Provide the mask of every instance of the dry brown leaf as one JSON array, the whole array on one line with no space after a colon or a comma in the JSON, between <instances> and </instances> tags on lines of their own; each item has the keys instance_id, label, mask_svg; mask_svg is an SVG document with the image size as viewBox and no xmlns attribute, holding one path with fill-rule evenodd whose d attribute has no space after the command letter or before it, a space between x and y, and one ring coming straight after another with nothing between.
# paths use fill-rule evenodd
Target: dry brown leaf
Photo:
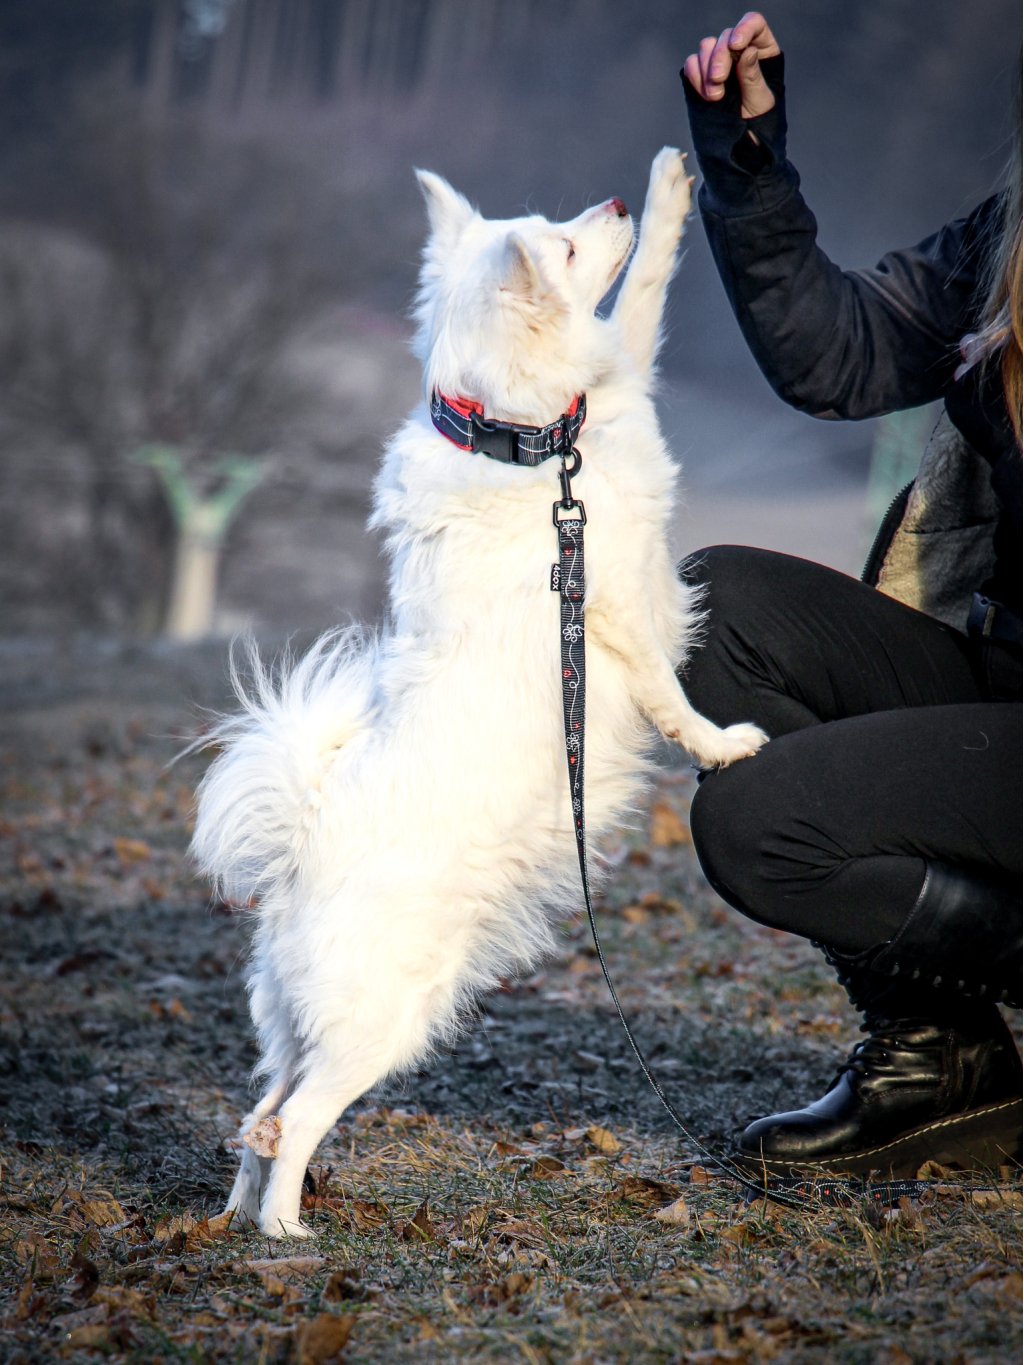
<instances>
[{"instance_id":1,"label":"dry brown leaf","mask_svg":"<svg viewBox=\"0 0 1024 1365\"><path fill-rule=\"evenodd\" d=\"M149 844L141 840L120 837L114 839L113 846L115 853L122 864L129 865L146 861L152 856L152 850Z\"/></svg>"},{"instance_id":2,"label":"dry brown leaf","mask_svg":"<svg viewBox=\"0 0 1024 1365\"><path fill-rule=\"evenodd\" d=\"M43 1312L46 1306L45 1296L35 1293L35 1281L29 1276L23 1283L14 1302L11 1315L16 1322L22 1322L30 1320Z\"/></svg>"},{"instance_id":3,"label":"dry brown leaf","mask_svg":"<svg viewBox=\"0 0 1024 1365\"><path fill-rule=\"evenodd\" d=\"M234 1270L254 1274L260 1281L264 1291L270 1297L281 1300L284 1307L302 1298L304 1285L309 1276L323 1268L324 1258L317 1256L297 1256L238 1262Z\"/></svg>"},{"instance_id":4,"label":"dry brown leaf","mask_svg":"<svg viewBox=\"0 0 1024 1365\"><path fill-rule=\"evenodd\" d=\"M898 1207L889 1211L891 1220L897 1222L900 1226L913 1231L923 1232L924 1226L919 1208L906 1196L902 1196L898 1201Z\"/></svg>"},{"instance_id":5,"label":"dry brown leaf","mask_svg":"<svg viewBox=\"0 0 1024 1365\"><path fill-rule=\"evenodd\" d=\"M630 1176L621 1181L617 1186L613 1197L647 1205L657 1205L664 1206L677 1198L680 1192L678 1188L665 1182L642 1177Z\"/></svg>"},{"instance_id":6,"label":"dry brown leaf","mask_svg":"<svg viewBox=\"0 0 1024 1365\"><path fill-rule=\"evenodd\" d=\"M188 1215L177 1215L160 1220L153 1230L153 1241L160 1243L169 1242L175 1238L180 1238L183 1246L185 1237L197 1224L197 1220Z\"/></svg>"},{"instance_id":7,"label":"dry brown leaf","mask_svg":"<svg viewBox=\"0 0 1024 1365\"><path fill-rule=\"evenodd\" d=\"M28 1231L14 1243L14 1252L18 1261L29 1269L33 1278L42 1281L54 1279L60 1270L60 1261L57 1249L38 1232Z\"/></svg>"},{"instance_id":8,"label":"dry brown leaf","mask_svg":"<svg viewBox=\"0 0 1024 1365\"><path fill-rule=\"evenodd\" d=\"M639 903L642 907L654 914L675 916L683 913L683 906L678 900L666 897L655 890L641 895Z\"/></svg>"},{"instance_id":9,"label":"dry brown leaf","mask_svg":"<svg viewBox=\"0 0 1024 1365\"><path fill-rule=\"evenodd\" d=\"M651 807L650 843L655 847L669 847L688 844L692 841L687 823L682 819L674 808L665 801L656 800Z\"/></svg>"},{"instance_id":10,"label":"dry brown leaf","mask_svg":"<svg viewBox=\"0 0 1024 1365\"><path fill-rule=\"evenodd\" d=\"M501 1240L537 1248L546 1247L550 1240L549 1235L539 1223L524 1219L512 1219L495 1225L491 1230L491 1235Z\"/></svg>"},{"instance_id":11,"label":"dry brown leaf","mask_svg":"<svg viewBox=\"0 0 1024 1365\"><path fill-rule=\"evenodd\" d=\"M188 1228L184 1230L184 1248L191 1251L201 1248L230 1234L236 1221L234 1212L230 1211L196 1221Z\"/></svg>"},{"instance_id":12,"label":"dry brown leaf","mask_svg":"<svg viewBox=\"0 0 1024 1365\"><path fill-rule=\"evenodd\" d=\"M243 1137L243 1141L257 1156L265 1158L275 1158L278 1153L278 1148L282 1130L281 1119L276 1115L271 1115L257 1122Z\"/></svg>"},{"instance_id":13,"label":"dry brown leaf","mask_svg":"<svg viewBox=\"0 0 1024 1365\"><path fill-rule=\"evenodd\" d=\"M154 1296L125 1286L99 1286L95 1291L90 1301L93 1305L104 1305L113 1311L125 1311L136 1317L151 1320L156 1317L156 1302Z\"/></svg>"},{"instance_id":14,"label":"dry brown leaf","mask_svg":"<svg viewBox=\"0 0 1024 1365\"><path fill-rule=\"evenodd\" d=\"M65 1334L62 1344L62 1354L78 1350L96 1350L105 1348L110 1339L110 1329L105 1322L87 1324L74 1328Z\"/></svg>"},{"instance_id":15,"label":"dry brown leaf","mask_svg":"<svg viewBox=\"0 0 1024 1365\"><path fill-rule=\"evenodd\" d=\"M681 1196L670 1204L655 1211L653 1215L655 1219L661 1222L686 1228L690 1226L691 1220L691 1214L684 1198Z\"/></svg>"},{"instance_id":16,"label":"dry brown leaf","mask_svg":"<svg viewBox=\"0 0 1024 1365\"><path fill-rule=\"evenodd\" d=\"M89 1297L99 1282L99 1268L85 1253L90 1239L87 1233L76 1249L71 1261L71 1268L74 1273L69 1284L72 1293L81 1297Z\"/></svg>"},{"instance_id":17,"label":"dry brown leaf","mask_svg":"<svg viewBox=\"0 0 1024 1365\"><path fill-rule=\"evenodd\" d=\"M303 1280L323 1267L325 1257L313 1255L298 1255L293 1257L270 1258L237 1262L234 1267L237 1271L252 1273L265 1282L268 1279L292 1283Z\"/></svg>"},{"instance_id":18,"label":"dry brown leaf","mask_svg":"<svg viewBox=\"0 0 1024 1365\"><path fill-rule=\"evenodd\" d=\"M502 1140L498 1140L492 1145L491 1152L501 1158L523 1154L523 1149L519 1146Z\"/></svg>"},{"instance_id":19,"label":"dry brown leaf","mask_svg":"<svg viewBox=\"0 0 1024 1365\"><path fill-rule=\"evenodd\" d=\"M390 1208L380 1201L368 1201L356 1199L346 1202L345 1209L349 1215L350 1220L356 1231L362 1232L371 1231L388 1223L391 1218Z\"/></svg>"},{"instance_id":20,"label":"dry brown leaf","mask_svg":"<svg viewBox=\"0 0 1024 1365\"><path fill-rule=\"evenodd\" d=\"M208 1236L212 1239L218 1239L229 1234L230 1232L238 1230L237 1225L238 1220L234 1211L230 1210L213 1216L205 1220Z\"/></svg>"},{"instance_id":21,"label":"dry brown leaf","mask_svg":"<svg viewBox=\"0 0 1024 1365\"><path fill-rule=\"evenodd\" d=\"M426 1200L419 1207L411 1220L402 1224L399 1229L399 1236L405 1241L418 1242L435 1240L436 1230L430 1218Z\"/></svg>"},{"instance_id":22,"label":"dry brown leaf","mask_svg":"<svg viewBox=\"0 0 1024 1365\"><path fill-rule=\"evenodd\" d=\"M497 1306L525 1293L532 1287L533 1278L522 1272L514 1272L500 1281L485 1281L473 1287L470 1292L470 1298L475 1303L487 1306Z\"/></svg>"},{"instance_id":23,"label":"dry brown leaf","mask_svg":"<svg viewBox=\"0 0 1024 1365\"><path fill-rule=\"evenodd\" d=\"M339 1270L331 1273L326 1281L321 1294L321 1301L331 1303L362 1301L368 1297L368 1291L352 1270Z\"/></svg>"},{"instance_id":24,"label":"dry brown leaf","mask_svg":"<svg viewBox=\"0 0 1024 1365\"><path fill-rule=\"evenodd\" d=\"M128 1215L120 1203L105 1191L100 1190L88 1195L78 1191L67 1191L65 1196L74 1206L83 1219L94 1227L105 1227L119 1225L128 1221Z\"/></svg>"},{"instance_id":25,"label":"dry brown leaf","mask_svg":"<svg viewBox=\"0 0 1024 1365\"><path fill-rule=\"evenodd\" d=\"M480 1205L469 1210L463 1215L459 1227L463 1237L476 1237L486 1225L492 1212L486 1205Z\"/></svg>"},{"instance_id":26,"label":"dry brown leaf","mask_svg":"<svg viewBox=\"0 0 1024 1365\"><path fill-rule=\"evenodd\" d=\"M411 1318L411 1324L419 1329L418 1340L425 1342L436 1342L442 1340L443 1334L429 1318L422 1316Z\"/></svg>"},{"instance_id":27,"label":"dry brown leaf","mask_svg":"<svg viewBox=\"0 0 1024 1365\"><path fill-rule=\"evenodd\" d=\"M552 1155L541 1155L525 1167L525 1174L534 1179L543 1180L556 1178L566 1174L571 1174L565 1162Z\"/></svg>"},{"instance_id":28,"label":"dry brown leaf","mask_svg":"<svg viewBox=\"0 0 1024 1365\"><path fill-rule=\"evenodd\" d=\"M989 1190L970 1190L970 1202L975 1208L982 1209L1004 1208L1018 1210L1022 1209L1022 1195L1020 1191L993 1189Z\"/></svg>"},{"instance_id":29,"label":"dry brown leaf","mask_svg":"<svg viewBox=\"0 0 1024 1365\"><path fill-rule=\"evenodd\" d=\"M930 1159L924 1162L918 1169L916 1173L916 1179L924 1181L946 1181L955 1176L955 1172L950 1168Z\"/></svg>"},{"instance_id":30,"label":"dry brown leaf","mask_svg":"<svg viewBox=\"0 0 1024 1365\"><path fill-rule=\"evenodd\" d=\"M740 1221L725 1226L718 1229L718 1236L724 1240L737 1246L749 1243L752 1239L752 1229L744 1222Z\"/></svg>"},{"instance_id":31,"label":"dry brown leaf","mask_svg":"<svg viewBox=\"0 0 1024 1365\"><path fill-rule=\"evenodd\" d=\"M585 1134L588 1140L598 1151L608 1155L616 1153L621 1150L622 1144L609 1130L598 1126L594 1126L587 1129Z\"/></svg>"},{"instance_id":32,"label":"dry brown leaf","mask_svg":"<svg viewBox=\"0 0 1024 1365\"><path fill-rule=\"evenodd\" d=\"M323 1312L310 1319L299 1324L295 1330L293 1359L296 1365L326 1365L330 1362L339 1359L350 1337L357 1320L354 1315L338 1315L328 1312Z\"/></svg>"}]
</instances>

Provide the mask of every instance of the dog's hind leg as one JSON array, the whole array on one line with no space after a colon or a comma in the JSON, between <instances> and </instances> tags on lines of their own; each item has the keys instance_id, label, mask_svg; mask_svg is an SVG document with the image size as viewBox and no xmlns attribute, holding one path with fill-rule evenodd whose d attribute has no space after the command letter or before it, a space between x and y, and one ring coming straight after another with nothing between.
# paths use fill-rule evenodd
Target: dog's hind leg
<instances>
[{"instance_id":1,"label":"dog's hind leg","mask_svg":"<svg viewBox=\"0 0 1024 1365\"><path fill-rule=\"evenodd\" d=\"M681 152L667 146L657 156L652 165L648 190L641 222L637 247L624 278L612 316L619 327L625 348L644 375L651 371L660 342L666 290L675 268L684 220L690 208L690 182L686 175Z\"/></svg>"},{"instance_id":2,"label":"dog's hind leg","mask_svg":"<svg viewBox=\"0 0 1024 1365\"><path fill-rule=\"evenodd\" d=\"M277 1075L254 1108L243 1120L238 1133L243 1142L239 1169L224 1212L234 1212L237 1219L258 1225L261 1194L268 1180L272 1164L269 1158L260 1156L244 1141L262 1121L273 1115L286 1099L294 1083L293 1071L289 1067Z\"/></svg>"},{"instance_id":3,"label":"dog's hind leg","mask_svg":"<svg viewBox=\"0 0 1024 1365\"><path fill-rule=\"evenodd\" d=\"M279 1127L277 1150L260 1208L259 1227L270 1237L307 1237L311 1232L300 1220L302 1184L308 1164L317 1146L347 1107L381 1078L389 1068L376 1062L355 1067L347 1065L325 1049L317 1049L303 1061L303 1076L277 1115Z\"/></svg>"},{"instance_id":4,"label":"dog's hind leg","mask_svg":"<svg viewBox=\"0 0 1024 1365\"><path fill-rule=\"evenodd\" d=\"M281 989L276 974L266 961L257 960L250 977L250 1007L259 1035L262 1073L270 1079L263 1095L241 1124L239 1134L243 1142L240 1166L225 1211L233 1211L238 1219L258 1224L260 1200L273 1164L268 1156L260 1156L250 1143L265 1147L266 1141L260 1142L257 1126L274 1116L295 1086L302 1049L295 1036L291 1019L281 1000Z\"/></svg>"},{"instance_id":5,"label":"dog's hind leg","mask_svg":"<svg viewBox=\"0 0 1024 1365\"><path fill-rule=\"evenodd\" d=\"M465 944L450 938L442 946L415 934L404 942L411 961L401 964L397 979L405 982L402 998L378 997L368 990L344 992L350 1004L344 1020L330 1024L301 1062L301 1077L277 1116L279 1127L277 1154L260 1208L260 1228L269 1236L308 1236L308 1230L300 1223L300 1205L303 1177L315 1148L346 1108L384 1077L407 1068L424 1055L431 1036L449 1029L454 1016L458 980L465 964ZM381 958L368 954L364 961L365 980L380 983L394 973L395 944L385 937L380 944Z\"/></svg>"}]
</instances>

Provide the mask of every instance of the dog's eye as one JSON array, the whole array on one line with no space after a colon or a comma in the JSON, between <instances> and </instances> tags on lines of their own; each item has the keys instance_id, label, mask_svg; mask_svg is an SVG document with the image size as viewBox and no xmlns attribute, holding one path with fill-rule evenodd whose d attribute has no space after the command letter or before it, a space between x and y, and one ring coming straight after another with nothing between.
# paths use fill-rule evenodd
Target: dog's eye
<instances>
[{"instance_id":1,"label":"dog's eye","mask_svg":"<svg viewBox=\"0 0 1024 1365\"><path fill-rule=\"evenodd\" d=\"M567 261L571 262L575 256L575 248L573 242L568 239L564 239L567 250Z\"/></svg>"}]
</instances>

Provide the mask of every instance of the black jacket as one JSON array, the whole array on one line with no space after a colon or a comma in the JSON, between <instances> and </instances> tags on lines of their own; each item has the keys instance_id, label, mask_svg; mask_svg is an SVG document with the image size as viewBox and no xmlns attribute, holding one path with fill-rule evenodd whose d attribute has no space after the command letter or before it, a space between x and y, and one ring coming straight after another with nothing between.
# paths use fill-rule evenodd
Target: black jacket
<instances>
[{"instance_id":1,"label":"black jacket","mask_svg":"<svg viewBox=\"0 0 1024 1365\"><path fill-rule=\"evenodd\" d=\"M741 118L739 86L734 75L721 102L706 102L684 81L695 153L704 179L697 200L714 259L746 341L769 383L787 403L816 417L859 419L943 399L951 421L988 465L1000 509L995 535L994 578L976 586L1020 612L1021 462L995 366L975 366L958 380L961 338L975 326L979 304L978 287L986 251L999 227L1001 202L995 197L911 248L888 253L873 269L842 272L817 246L817 222L800 194L798 173L787 159L783 57L763 61L761 69L777 101L774 110L750 121ZM760 146L751 142L746 132L756 133Z\"/></svg>"}]
</instances>

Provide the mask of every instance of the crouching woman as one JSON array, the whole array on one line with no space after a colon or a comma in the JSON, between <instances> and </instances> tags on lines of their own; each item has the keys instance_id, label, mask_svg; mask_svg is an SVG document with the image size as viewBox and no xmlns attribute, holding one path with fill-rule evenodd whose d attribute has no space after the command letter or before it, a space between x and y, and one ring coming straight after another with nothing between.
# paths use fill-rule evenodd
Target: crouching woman
<instances>
[{"instance_id":1,"label":"crouching woman","mask_svg":"<svg viewBox=\"0 0 1024 1365\"><path fill-rule=\"evenodd\" d=\"M738 1139L739 1157L751 1169L774 1176L813 1172L910 1174L927 1158L974 1168L1019 1157L1022 1068L999 1003L1021 1003L1021 204L1019 147L1007 188L913 248L890 253L872 270L842 272L824 256L787 152L782 54L763 16L750 14L688 58L682 72L702 184L697 202L732 307L762 371L784 401L816 417L858 419L943 399L944 409L915 484L896 501L859 582L810 562L747 547L717 547L697 553L682 571L705 589L710 625L706 646L691 659L683 681L694 706L721 725L748 717L772 738L755 757L703 778L692 808L694 842L708 880L728 903L763 924L799 934L819 944L864 1020L864 1034L823 1096L807 1104L795 1077L792 1109L753 1122Z\"/></svg>"}]
</instances>

